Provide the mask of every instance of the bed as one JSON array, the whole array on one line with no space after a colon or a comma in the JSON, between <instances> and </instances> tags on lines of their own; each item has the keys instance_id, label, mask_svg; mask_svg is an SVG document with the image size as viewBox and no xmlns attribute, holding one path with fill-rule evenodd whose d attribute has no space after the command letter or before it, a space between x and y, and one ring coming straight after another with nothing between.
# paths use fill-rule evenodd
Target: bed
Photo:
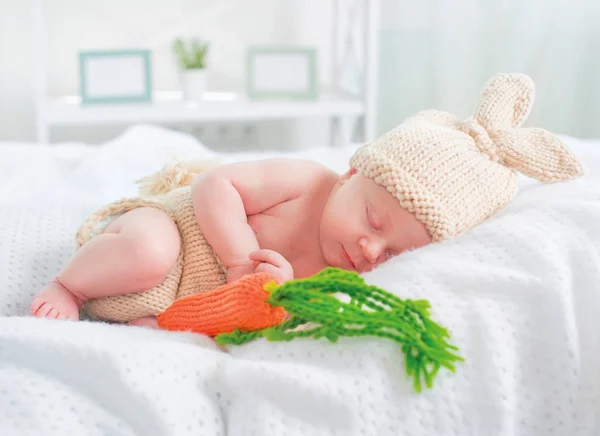
<instances>
[{"instance_id":1,"label":"bed","mask_svg":"<svg viewBox=\"0 0 600 436\"><path fill-rule=\"evenodd\" d=\"M466 235L402 255L363 277L367 281L405 298L430 300L433 318L451 331L451 339L465 359L454 372L441 370L433 387L417 394L406 374L400 347L381 338L342 338L335 345L325 340L301 339L283 343L260 340L223 350L204 336L98 323L49 321L27 317L28 306L35 292L60 269L72 253L74 229L87 213L107 201L135 193L134 179L157 170L166 159L217 158L224 162L284 155L314 159L342 172L357 144L336 148L318 147L298 152L218 154L191 137L155 126L139 125L100 147L83 144L40 145L0 143L0 430L7 435L327 435L600 435L600 216L600 142L564 137L585 165L586 177L575 182L544 186L523 177L518 198L494 218Z\"/></svg>"}]
</instances>

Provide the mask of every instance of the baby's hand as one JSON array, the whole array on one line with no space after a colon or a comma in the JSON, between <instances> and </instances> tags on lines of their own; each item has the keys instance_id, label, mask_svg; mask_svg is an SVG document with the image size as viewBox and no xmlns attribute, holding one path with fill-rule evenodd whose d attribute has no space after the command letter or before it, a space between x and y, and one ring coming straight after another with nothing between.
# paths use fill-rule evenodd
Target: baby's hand
<instances>
[{"instance_id":1,"label":"baby's hand","mask_svg":"<svg viewBox=\"0 0 600 436\"><path fill-rule=\"evenodd\" d=\"M280 254L272 250L262 249L251 253L249 257L254 263L255 272L262 272L272 274L280 284L285 282L294 278L294 273L292 265Z\"/></svg>"},{"instance_id":2,"label":"baby's hand","mask_svg":"<svg viewBox=\"0 0 600 436\"><path fill-rule=\"evenodd\" d=\"M227 284L232 283L237 281L246 275L255 273L255 269L252 263L248 261L248 263L232 266L228 268L227 275Z\"/></svg>"}]
</instances>

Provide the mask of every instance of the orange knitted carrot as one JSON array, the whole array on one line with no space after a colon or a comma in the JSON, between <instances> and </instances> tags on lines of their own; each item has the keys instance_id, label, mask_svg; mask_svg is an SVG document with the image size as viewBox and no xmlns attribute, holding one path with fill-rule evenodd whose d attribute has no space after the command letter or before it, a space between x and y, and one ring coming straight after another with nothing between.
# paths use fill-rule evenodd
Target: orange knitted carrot
<instances>
[{"instance_id":1,"label":"orange knitted carrot","mask_svg":"<svg viewBox=\"0 0 600 436\"><path fill-rule=\"evenodd\" d=\"M252 331L270 327L280 324L285 320L286 312L282 307L273 307L265 301L270 294L264 289L264 285L275 280L272 275L264 273L257 273L243 277L237 282L221 286L211 291L192 295L176 301L157 317L159 327L167 330L190 331L207 335L213 337L221 333L228 333L238 329L246 331Z\"/></svg>"}]
</instances>

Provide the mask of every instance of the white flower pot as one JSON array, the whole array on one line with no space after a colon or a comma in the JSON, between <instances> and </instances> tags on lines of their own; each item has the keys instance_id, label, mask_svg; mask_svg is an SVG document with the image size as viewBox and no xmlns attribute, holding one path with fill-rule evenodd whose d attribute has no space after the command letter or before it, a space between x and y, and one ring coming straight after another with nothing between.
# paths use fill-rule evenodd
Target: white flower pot
<instances>
[{"instance_id":1,"label":"white flower pot","mask_svg":"<svg viewBox=\"0 0 600 436\"><path fill-rule=\"evenodd\" d=\"M203 96L207 89L206 82L206 69L189 69L182 72L183 84L183 91L186 99L194 101L195 100L201 100Z\"/></svg>"}]
</instances>

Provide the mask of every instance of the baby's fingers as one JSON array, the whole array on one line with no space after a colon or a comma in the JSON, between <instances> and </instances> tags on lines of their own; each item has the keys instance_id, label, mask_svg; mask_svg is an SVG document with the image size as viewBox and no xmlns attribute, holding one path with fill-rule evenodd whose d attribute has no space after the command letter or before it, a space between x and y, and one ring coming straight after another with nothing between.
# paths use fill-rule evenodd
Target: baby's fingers
<instances>
[{"instance_id":1,"label":"baby's fingers","mask_svg":"<svg viewBox=\"0 0 600 436\"><path fill-rule=\"evenodd\" d=\"M281 267L288 264L287 260L280 254L272 250L265 249L261 249L254 252L250 253L249 258L256 263L268 263L277 267Z\"/></svg>"},{"instance_id":2,"label":"baby's fingers","mask_svg":"<svg viewBox=\"0 0 600 436\"><path fill-rule=\"evenodd\" d=\"M278 283L282 283L286 281L284 276L283 278L282 276L282 272L280 268L276 267L271 264L267 263L260 263L256 268L255 272L260 273L267 273L273 276L274 276Z\"/></svg>"}]
</instances>

